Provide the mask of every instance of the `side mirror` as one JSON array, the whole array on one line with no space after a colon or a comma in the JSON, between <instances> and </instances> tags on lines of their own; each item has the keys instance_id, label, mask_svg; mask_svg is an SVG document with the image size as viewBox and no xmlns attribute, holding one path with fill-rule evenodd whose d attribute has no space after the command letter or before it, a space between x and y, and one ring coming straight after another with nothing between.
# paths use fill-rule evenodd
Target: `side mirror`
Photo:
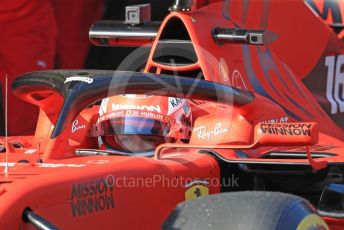
<instances>
[{"instance_id":1,"label":"side mirror","mask_svg":"<svg viewBox=\"0 0 344 230\"><path fill-rule=\"evenodd\" d=\"M258 146L310 146L315 145L318 141L318 131L316 123L276 123L272 124L266 123L260 123L256 125L254 133L254 139Z\"/></svg>"},{"instance_id":2,"label":"side mirror","mask_svg":"<svg viewBox=\"0 0 344 230\"><path fill-rule=\"evenodd\" d=\"M132 46L137 47L150 44L154 41L158 33L159 27L160 29L161 22L151 21L151 8L150 4L142 4L138 5L126 6L125 17L125 21L115 21L111 20L99 21L94 24L90 29L89 34L89 39L93 45L100 46Z\"/></svg>"}]
</instances>

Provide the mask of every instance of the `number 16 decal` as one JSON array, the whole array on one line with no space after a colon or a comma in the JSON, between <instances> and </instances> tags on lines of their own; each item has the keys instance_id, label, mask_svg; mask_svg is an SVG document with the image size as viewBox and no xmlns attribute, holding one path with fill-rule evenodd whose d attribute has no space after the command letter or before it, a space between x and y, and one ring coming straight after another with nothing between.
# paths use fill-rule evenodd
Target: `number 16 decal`
<instances>
[{"instance_id":1,"label":"number 16 decal","mask_svg":"<svg viewBox=\"0 0 344 230\"><path fill-rule=\"evenodd\" d=\"M326 94L327 98L331 105L331 114L336 114L342 112L344 112L344 71L341 70L343 69L344 70L344 55L339 55L336 60L336 56L330 56L326 57L325 64L328 68L327 77L327 81Z\"/></svg>"}]
</instances>

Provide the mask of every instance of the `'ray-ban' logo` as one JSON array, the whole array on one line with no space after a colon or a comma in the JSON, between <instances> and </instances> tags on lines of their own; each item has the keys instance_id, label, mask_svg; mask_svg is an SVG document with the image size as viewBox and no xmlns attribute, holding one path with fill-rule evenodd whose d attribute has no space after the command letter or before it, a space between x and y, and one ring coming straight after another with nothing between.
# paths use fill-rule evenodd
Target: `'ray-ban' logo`
<instances>
[{"instance_id":1,"label":"'ray-ban' logo","mask_svg":"<svg viewBox=\"0 0 344 230\"><path fill-rule=\"evenodd\" d=\"M205 139L210 140L212 137L217 136L221 134L229 132L229 128L224 128L221 122L217 122L213 130L207 130L209 129L205 126L201 126L194 129L195 132L197 132L197 135L198 139L204 140Z\"/></svg>"}]
</instances>

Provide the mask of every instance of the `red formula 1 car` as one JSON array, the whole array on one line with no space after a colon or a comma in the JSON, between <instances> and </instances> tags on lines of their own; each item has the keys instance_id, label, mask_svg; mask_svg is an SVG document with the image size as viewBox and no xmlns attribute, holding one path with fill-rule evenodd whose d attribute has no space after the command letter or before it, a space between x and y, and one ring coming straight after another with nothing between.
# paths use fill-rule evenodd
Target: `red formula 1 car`
<instances>
[{"instance_id":1,"label":"red formula 1 car","mask_svg":"<svg viewBox=\"0 0 344 230\"><path fill-rule=\"evenodd\" d=\"M126 22L100 21L90 29L90 40L97 45L126 45L151 47L148 60L141 48L122 63L121 69L142 70L137 72L121 71L60 70L29 73L16 79L12 86L13 94L40 107L40 115L35 136L2 138L3 151L0 155L0 229L116 229L143 229L268 229L344 229L344 187L343 183L344 143L344 80L342 69L344 58L343 27L344 5L342 1L320 0L292 1L176 0L168 15L162 23L149 21L149 5L137 5L126 8ZM99 101L105 98L123 94L148 95L187 99L192 112L193 126L189 143L164 143L154 148L154 157L119 154L98 147L97 128ZM122 109L129 113L138 107L128 106ZM177 105L180 99L170 101L172 107Z\"/></svg>"}]
</instances>

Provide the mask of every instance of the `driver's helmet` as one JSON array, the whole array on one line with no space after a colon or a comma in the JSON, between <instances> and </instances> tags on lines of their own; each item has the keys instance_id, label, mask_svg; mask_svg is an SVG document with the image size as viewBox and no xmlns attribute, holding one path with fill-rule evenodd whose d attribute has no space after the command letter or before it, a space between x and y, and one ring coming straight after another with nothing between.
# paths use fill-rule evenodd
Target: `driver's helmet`
<instances>
[{"instance_id":1,"label":"driver's helmet","mask_svg":"<svg viewBox=\"0 0 344 230\"><path fill-rule=\"evenodd\" d=\"M113 151L120 154L124 154L144 156L151 156L158 145L165 143L186 142L190 139L192 128L192 118L190 108L187 100L178 98L157 96L133 95L122 95L120 96L115 96L103 99L100 107L99 118L97 122L97 131L99 146L101 150Z\"/></svg>"}]
</instances>

